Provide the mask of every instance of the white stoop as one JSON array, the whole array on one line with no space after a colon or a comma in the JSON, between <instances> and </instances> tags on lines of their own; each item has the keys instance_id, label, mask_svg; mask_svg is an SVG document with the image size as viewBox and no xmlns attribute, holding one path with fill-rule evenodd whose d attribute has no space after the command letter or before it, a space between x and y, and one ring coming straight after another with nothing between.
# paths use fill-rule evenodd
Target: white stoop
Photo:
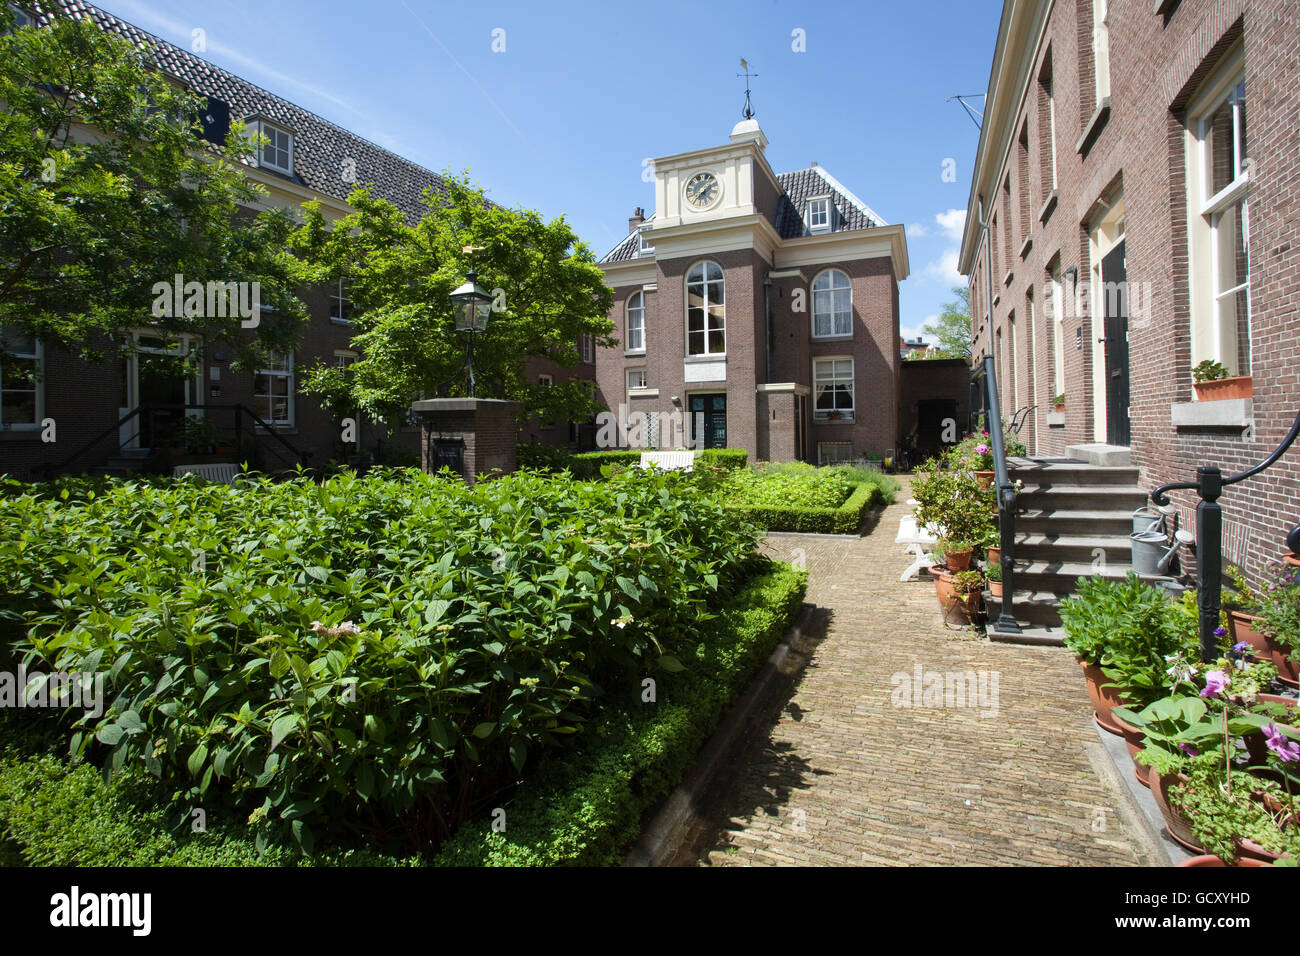
<instances>
[{"instance_id":1,"label":"white stoop","mask_svg":"<svg viewBox=\"0 0 1300 956\"><path fill-rule=\"evenodd\" d=\"M692 473L696 455L695 451L647 451L642 453L640 463L641 468L657 468L661 470L681 470Z\"/></svg>"}]
</instances>

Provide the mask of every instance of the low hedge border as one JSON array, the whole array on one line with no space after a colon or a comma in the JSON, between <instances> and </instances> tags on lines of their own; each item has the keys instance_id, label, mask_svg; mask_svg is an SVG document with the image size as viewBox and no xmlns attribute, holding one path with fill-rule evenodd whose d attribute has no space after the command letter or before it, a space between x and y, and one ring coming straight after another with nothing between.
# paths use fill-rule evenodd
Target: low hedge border
<instances>
[{"instance_id":1,"label":"low hedge border","mask_svg":"<svg viewBox=\"0 0 1300 956\"><path fill-rule=\"evenodd\" d=\"M588 742L542 767L505 808L505 832L492 832L490 822L463 825L434 861L437 866L498 866L617 865L625 848L640 834L643 817L682 780L728 705L783 636L801 606L807 583L807 571L766 561L767 569L744 585L715 618L700 628L697 654L680 674L656 674L657 704L634 703L612 714Z\"/></svg>"},{"instance_id":2,"label":"low hedge border","mask_svg":"<svg viewBox=\"0 0 1300 956\"><path fill-rule=\"evenodd\" d=\"M727 505L727 509L741 513L767 531L842 534L856 534L860 528L865 512L875 504L883 502L884 497L878 486L865 482L854 486L844 504L837 508L763 507Z\"/></svg>"},{"instance_id":3,"label":"low hedge border","mask_svg":"<svg viewBox=\"0 0 1300 956\"><path fill-rule=\"evenodd\" d=\"M614 450L574 454L562 448L536 444L518 446L518 465L522 468L538 468L562 472L566 467L576 480L595 480L601 478L601 468L605 465L629 467L639 466L642 450ZM696 456L700 463L731 469L742 468L747 464L747 451L743 449L704 449Z\"/></svg>"}]
</instances>

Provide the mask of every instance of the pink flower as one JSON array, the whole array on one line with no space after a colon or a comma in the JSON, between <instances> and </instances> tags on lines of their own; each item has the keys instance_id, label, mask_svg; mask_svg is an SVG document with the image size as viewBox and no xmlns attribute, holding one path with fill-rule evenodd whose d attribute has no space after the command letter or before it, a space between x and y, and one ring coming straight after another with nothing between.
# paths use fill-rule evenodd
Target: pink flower
<instances>
[{"instance_id":1,"label":"pink flower","mask_svg":"<svg viewBox=\"0 0 1300 956\"><path fill-rule=\"evenodd\" d=\"M1267 747L1276 753L1281 760L1285 763L1300 761L1300 744L1290 740L1286 736L1274 723L1268 723L1262 728L1265 734Z\"/></svg>"},{"instance_id":2,"label":"pink flower","mask_svg":"<svg viewBox=\"0 0 1300 956\"><path fill-rule=\"evenodd\" d=\"M979 444L975 449L976 453L982 455L988 454L989 450L988 446L983 444Z\"/></svg>"},{"instance_id":3,"label":"pink flower","mask_svg":"<svg viewBox=\"0 0 1300 956\"><path fill-rule=\"evenodd\" d=\"M1201 692L1200 696L1205 697L1216 697L1226 688L1229 682L1228 676L1222 670L1208 671L1206 677L1206 686Z\"/></svg>"}]
</instances>

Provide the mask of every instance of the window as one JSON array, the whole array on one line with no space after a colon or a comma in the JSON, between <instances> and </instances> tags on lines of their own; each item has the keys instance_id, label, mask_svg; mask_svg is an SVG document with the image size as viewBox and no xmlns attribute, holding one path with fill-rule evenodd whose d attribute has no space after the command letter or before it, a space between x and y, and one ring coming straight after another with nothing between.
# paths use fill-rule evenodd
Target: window
<instances>
[{"instance_id":1,"label":"window","mask_svg":"<svg viewBox=\"0 0 1300 956\"><path fill-rule=\"evenodd\" d=\"M638 292L629 297L627 304L626 339L626 352L645 352L645 298L643 292Z\"/></svg>"},{"instance_id":2,"label":"window","mask_svg":"<svg viewBox=\"0 0 1300 956\"><path fill-rule=\"evenodd\" d=\"M637 256L650 256L654 254L655 248L646 238L644 232L638 232L638 247Z\"/></svg>"},{"instance_id":3,"label":"window","mask_svg":"<svg viewBox=\"0 0 1300 956\"><path fill-rule=\"evenodd\" d=\"M330 320L337 323L348 324L352 322L353 306L350 294L351 280L342 276L330 284Z\"/></svg>"},{"instance_id":4,"label":"window","mask_svg":"<svg viewBox=\"0 0 1300 956\"><path fill-rule=\"evenodd\" d=\"M1056 142L1056 117L1053 84L1051 52L1049 50L1039 77L1039 106L1038 110L1041 190L1040 202L1046 202L1052 190L1057 189Z\"/></svg>"},{"instance_id":5,"label":"window","mask_svg":"<svg viewBox=\"0 0 1300 956\"><path fill-rule=\"evenodd\" d=\"M283 354L271 353L264 367L257 370L254 377L254 410L267 424L289 426L293 425L293 353Z\"/></svg>"},{"instance_id":6,"label":"window","mask_svg":"<svg viewBox=\"0 0 1300 956\"><path fill-rule=\"evenodd\" d=\"M1249 215L1247 188L1249 178L1245 79L1239 50L1208 84L1203 95L1188 113L1189 276L1191 288L1192 337L1192 363L1208 359L1219 361L1233 375L1251 374Z\"/></svg>"},{"instance_id":7,"label":"window","mask_svg":"<svg viewBox=\"0 0 1300 956\"><path fill-rule=\"evenodd\" d=\"M255 158L259 166L275 170L289 175L293 175L293 137L289 131L264 119L254 118L246 120L248 134L255 137L259 132L266 140L258 151Z\"/></svg>"},{"instance_id":8,"label":"window","mask_svg":"<svg viewBox=\"0 0 1300 956\"><path fill-rule=\"evenodd\" d=\"M582 362L589 364L594 363L595 359L595 350L594 336L583 333L579 339L579 347Z\"/></svg>"},{"instance_id":9,"label":"window","mask_svg":"<svg viewBox=\"0 0 1300 956\"><path fill-rule=\"evenodd\" d=\"M725 315L723 270L715 262L707 261L698 263L689 270L686 281L687 303L687 355L708 355L725 354Z\"/></svg>"},{"instance_id":10,"label":"window","mask_svg":"<svg viewBox=\"0 0 1300 956\"><path fill-rule=\"evenodd\" d=\"M41 388L42 356L40 346L35 338L17 331L0 328L0 428L37 428L42 418L42 399Z\"/></svg>"},{"instance_id":11,"label":"window","mask_svg":"<svg viewBox=\"0 0 1300 956\"><path fill-rule=\"evenodd\" d=\"M645 368L627 369L626 376L627 390L643 389L647 387L647 376Z\"/></svg>"},{"instance_id":12,"label":"window","mask_svg":"<svg viewBox=\"0 0 1300 956\"><path fill-rule=\"evenodd\" d=\"M854 411L854 391L853 358L822 358L814 361L814 375L815 417L819 420L852 420Z\"/></svg>"},{"instance_id":13,"label":"window","mask_svg":"<svg viewBox=\"0 0 1300 956\"><path fill-rule=\"evenodd\" d=\"M810 233L825 232L831 230L831 205L829 197L809 199L808 206L808 225Z\"/></svg>"},{"instance_id":14,"label":"window","mask_svg":"<svg viewBox=\"0 0 1300 956\"><path fill-rule=\"evenodd\" d=\"M13 28L18 29L33 25L33 21L30 15L16 5L10 4L8 8L10 14L13 19ZM4 32L0 29L0 33Z\"/></svg>"},{"instance_id":15,"label":"window","mask_svg":"<svg viewBox=\"0 0 1300 956\"><path fill-rule=\"evenodd\" d=\"M334 354L335 360L335 366L347 370L358 361L358 353L348 350L335 350Z\"/></svg>"},{"instance_id":16,"label":"window","mask_svg":"<svg viewBox=\"0 0 1300 956\"><path fill-rule=\"evenodd\" d=\"M1108 0L1092 0L1092 44L1094 63L1095 95L1094 106L1100 106L1102 100L1110 95L1109 74L1108 29Z\"/></svg>"},{"instance_id":17,"label":"window","mask_svg":"<svg viewBox=\"0 0 1300 956\"><path fill-rule=\"evenodd\" d=\"M554 379L552 375L548 374L539 374L538 379L538 385L544 387L550 387L554 385Z\"/></svg>"},{"instance_id":18,"label":"window","mask_svg":"<svg viewBox=\"0 0 1300 956\"><path fill-rule=\"evenodd\" d=\"M848 276L840 270L828 269L815 277L812 287L813 338L852 336L852 309L851 286Z\"/></svg>"},{"instance_id":19,"label":"window","mask_svg":"<svg viewBox=\"0 0 1300 956\"><path fill-rule=\"evenodd\" d=\"M1019 238L1022 245L1029 236L1031 224L1030 209L1029 156L1029 129L1027 120L1021 129L1017 149L1017 183L1019 206Z\"/></svg>"},{"instance_id":20,"label":"window","mask_svg":"<svg viewBox=\"0 0 1300 956\"><path fill-rule=\"evenodd\" d=\"M1050 324L1053 347L1053 396L1065 393L1064 359L1065 354L1064 345L1065 328L1064 323L1063 292L1059 256L1050 267L1049 294L1047 299L1048 319Z\"/></svg>"},{"instance_id":21,"label":"window","mask_svg":"<svg viewBox=\"0 0 1300 956\"><path fill-rule=\"evenodd\" d=\"M822 465L851 462L853 460L852 453L852 446L850 442L817 442L818 465Z\"/></svg>"}]
</instances>

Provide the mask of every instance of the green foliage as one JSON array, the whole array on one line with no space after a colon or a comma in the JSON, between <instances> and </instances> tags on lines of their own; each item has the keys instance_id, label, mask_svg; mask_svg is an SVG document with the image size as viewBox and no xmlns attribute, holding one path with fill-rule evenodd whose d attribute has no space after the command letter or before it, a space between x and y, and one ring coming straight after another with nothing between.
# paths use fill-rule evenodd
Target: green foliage
<instances>
[{"instance_id":1,"label":"green foliage","mask_svg":"<svg viewBox=\"0 0 1300 956\"><path fill-rule=\"evenodd\" d=\"M722 490L728 500L741 507L768 508L786 506L803 509L834 509L842 505L851 491L846 474L836 469L820 469L807 463L789 463L774 469L764 466L734 470L729 474Z\"/></svg>"},{"instance_id":2,"label":"green foliage","mask_svg":"<svg viewBox=\"0 0 1300 956\"><path fill-rule=\"evenodd\" d=\"M1052 404L1057 406L1065 404L1065 393L1059 393L1052 398Z\"/></svg>"},{"instance_id":3,"label":"green foliage","mask_svg":"<svg viewBox=\"0 0 1300 956\"><path fill-rule=\"evenodd\" d=\"M528 467L557 472L567 470L577 480L597 480L603 477L604 469L609 468L614 475L629 468L638 468L641 460L642 450L612 450L574 454L565 449L538 444L520 446L519 464L521 468ZM695 463L696 472L705 471L709 468L735 469L746 467L747 451L743 449L705 449L697 453Z\"/></svg>"},{"instance_id":4,"label":"green foliage","mask_svg":"<svg viewBox=\"0 0 1300 956\"><path fill-rule=\"evenodd\" d=\"M857 534L866 512L882 499L879 486L865 483L853 488L848 498L837 508L809 508L783 505L757 506L726 505L728 511L745 517L765 530L811 533Z\"/></svg>"},{"instance_id":5,"label":"green foliage","mask_svg":"<svg viewBox=\"0 0 1300 956\"><path fill-rule=\"evenodd\" d=\"M1229 864L1236 858L1238 841L1243 838L1251 840L1272 853L1300 856L1300 826L1293 815L1289 797L1278 783L1238 770L1225 771L1219 762L1198 761L1187 769L1188 783L1175 785L1169 788L1169 801L1185 814L1197 839L1206 850ZM1264 800L1265 795L1285 809L1271 810Z\"/></svg>"},{"instance_id":6,"label":"green foliage","mask_svg":"<svg viewBox=\"0 0 1300 956\"><path fill-rule=\"evenodd\" d=\"M433 847L489 793L519 778L529 761L587 729L602 699L690 658L710 609L749 574L755 551L754 530L679 475L636 471L598 483L579 483L526 472L468 487L457 479L377 470L363 480L348 472L324 480L249 481L234 488L188 480L117 482L69 479L31 488L8 481L0 506L0 624L29 631L17 644L33 669L106 672L108 711L99 719L83 716L72 727L71 752L104 761L111 771L142 766L178 794L250 821L260 837L288 830L305 847L327 827L342 824L385 835L401 830L414 849Z\"/></svg>"},{"instance_id":7,"label":"green foliage","mask_svg":"<svg viewBox=\"0 0 1300 956\"><path fill-rule=\"evenodd\" d=\"M242 124L235 123L223 145L203 141L198 117L208 108L206 98L175 86L147 55L85 18L76 20L52 8L50 26L19 29L0 35L0 100L5 104L0 143L0 323L102 361L104 344L148 322L167 332L202 332L210 345L221 341L242 365L260 351L241 328L241 315L152 317L155 284L182 274L187 282L258 282L262 304L279 309L275 321L263 321L255 332L264 346L287 352L307 311L294 292L302 273L285 248L294 225L283 210L235 216L262 201L267 192L246 177L241 158L249 152ZM106 135L92 138L74 130L84 124Z\"/></svg>"},{"instance_id":8,"label":"green foliage","mask_svg":"<svg viewBox=\"0 0 1300 956\"><path fill-rule=\"evenodd\" d=\"M932 358L960 358L969 360L972 346L971 331L970 286L958 286L951 289L955 299L945 304L937 317L922 328L922 332L938 339L938 348Z\"/></svg>"},{"instance_id":9,"label":"green foliage","mask_svg":"<svg viewBox=\"0 0 1300 956\"><path fill-rule=\"evenodd\" d=\"M985 573L989 581L1002 581L1002 568L1000 562L996 562L990 561L987 565Z\"/></svg>"},{"instance_id":10,"label":"green foliage","mask_svg":"<svg viewBox=\"0 0 1300 956\"><path fill-rule=\"evenodd\" d=\"M519 468L560 472L570 468L574 456L567 448L541 443L523 443L517 446L517 464Z\"/></svg>"},{"instance_id":11,"label":"green foliage","mask_svg":"<svg viewBox=\"0 0 1300 956\"><path fill-rule=\"evenodd\" d=\"M1192 657L1197 647L1196 634L1181 606L1170 601L1165 591L1144 583L1131 571L1122 579L1109 579L1099 576L1078 580L1076 594L1060 603L1066 645L1081 661L1098 665L1129 702L1141 707L1165 695L1173 683L1166 657Z\"/></svg>"},{"instance_id":12,"label":"green foliage","mask_svg":"<svg viewBox=\"0 0 1300 956\"><path fill-rule=\"evenodd\" d=\"M1207 359L1200 362L1192 370L1194 381L1198 383L1215 381L1227 378L1228 374L1224 366L1219 362Z\"/></svg>"},{"instance_id":13,"label":"green foliage","mask_svg":"<svg viewBox=\"0 0 1300 956\"><path fill-rule=\"evenodd\" d=\"M1259 613L1263 619L1260 625L1261 632L1266 634L1289 651L1293 657L1300 652L1300 568L1274 561L1269 564L1268 571L1269 578L1258 598Z\"/></svg>"},{"instance_id":14,"label":"green foliage","mask_svg":"<svg viewBox=\"0 0 1300 956\"><path fill-rule=\"evenodd\" d=\"M221 428L214 420L192 416L187 416L184 421L183 432L183 441L186 451L190 453L201 453L207 451L210 447L218 444L222 441L223 435Z\"/></svg>"},{"instance_id":15,"label":"green foliage","mask_svg":"<svg viewBox=\"0 0 1300 956\"><path fill-rule=\"evenodd\" d=\"M600 410L586 383L576 380L544 386L527 379L524 358L544 357L567 369L579 361L579 339L590 334L600 346L617 345L608 313L613 298L593 253L562 217L546 223L537 212L492 204L467 175L444 174L439 190L425 192L426 211L417 225L409 226L402 211L361 184L348 198L356 213L327 223L318 201L305 204L305 221L292 240L314 281L350 278L355 336L352 341L362 356L343 376L327 364L304 372L302 389L335 411L356 407L393 427L405 417L412 401L423 395L465 394L466 334L455 332L451 294L475 268L480 286L496 295L488 329L476 341L475 372L483 390L524 404L524 415L538 415L545 421L583 421Z\"/></svg>"},{"instance_id":16,"label":"green foliage","mask_svg":"<svg viewBox=\"0 0 1300 956\"><path fill-rule=\"evenodd\" d=\"M997 525L996 489L982 487L974 476L965 469L944 466L939 462L931 461L917 471L912 483L912 495L918 502L916 510L918 525L922 527L933 524L943 529L944 537L952 541L983 542Z\"/></svg>"},{"instance_id":17,"label":"green foliage","mask_svg":"<svg viewBox=\"0 0 1300 956\"><path fill-rule=\"evenodd\" d=\"M830 467L842 471L853 485L869 484L875 486L879 493L879 500L886 504L893 504L901 486L898 480L891 475L872 468L865 468L852 465L836 465Z\"/></svg>"},{"instance_id":18,"label":"green foliage","mask_svg":"<svg viewBox=\"0 0 1300 956\"><path fill-rule=\"evenodd\" d=\"M971 569L957 572L952 577L953 589L958 593L972 593L980 591L983 587L984 577L978 570Z\"/></svg>"},{"instance_id":19,"label":"green foliage","mask_svg":"<svg viewBox=\"0 0 1300 956\"><path fill-rule=\"evenodd\" d=\"M466 823L434 862L446 866L503 866L608 865L617 863L621 853L641 829L643 815L678 784L730 702L783 635L800 606L806 586L806 572L778 564L745 585L698 634L699 645L688 670L657 677L657 703L646 703L634 695L608 711L608 718L573 751L549 758L506 806L506 831L493 833L489 822Z\"/></svg>"}]
</instances>

